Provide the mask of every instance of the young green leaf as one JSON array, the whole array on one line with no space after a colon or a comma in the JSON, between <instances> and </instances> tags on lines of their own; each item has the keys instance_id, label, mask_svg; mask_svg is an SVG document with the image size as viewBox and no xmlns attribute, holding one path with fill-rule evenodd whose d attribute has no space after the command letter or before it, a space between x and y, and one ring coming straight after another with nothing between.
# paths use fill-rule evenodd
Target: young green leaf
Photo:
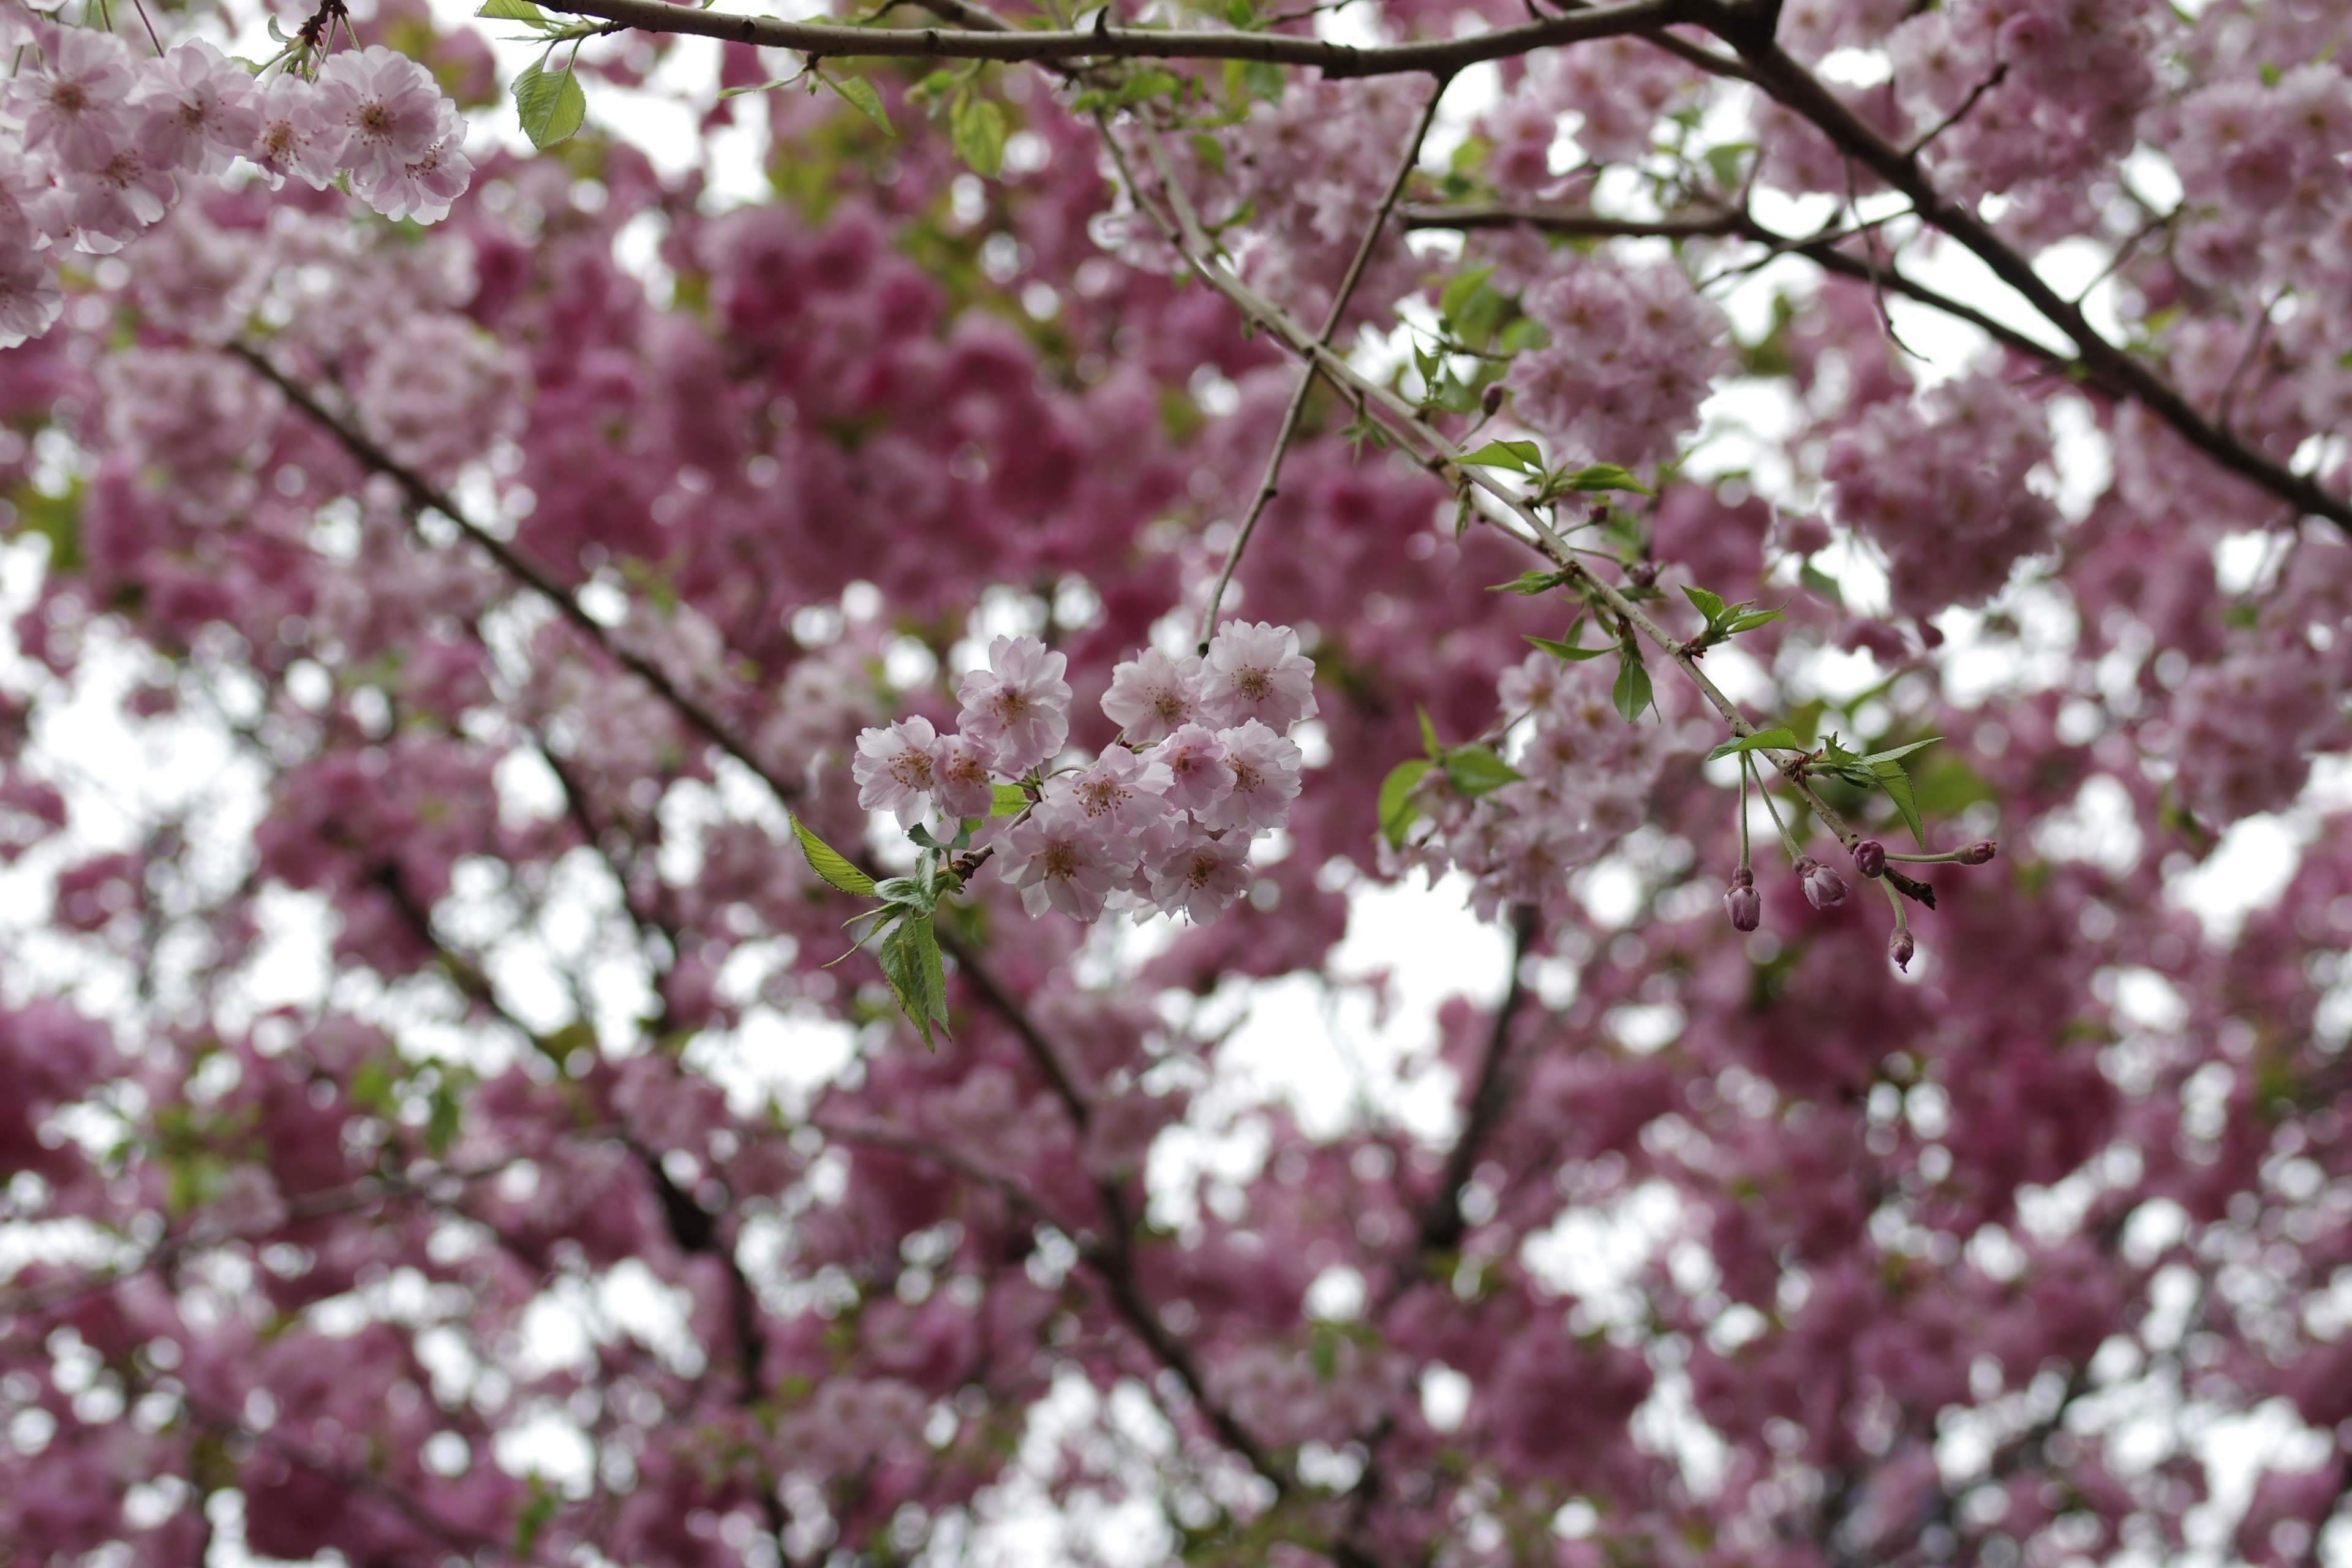
<instances>
[{"instance_id":1,"label":"young green leaf","mask_svg":"<svg viewBox=\"0 0 2352 1568\"><path fill-rule=\"evenodd\" d=\"M1769 623L1784 619L1784 613L1779 609L1761 611L1754 611L1735 615L1722 625L1721 631L1727 637L1739 635Z\"/></svg>"},{"instance_id":2,"label":"young green leaf","mask_svg":"<svg viewBox=\"0 0 2352 1568\"><path fill-rule=\"evenodd\" d=\"M822 77L823 80L845 100L857 109L887 135L895 135L895 131L878 91L871 82L860 77Z\"/></svg>"},{"instance_id":3,"label":"young green leaf","mask_svg":"<svg viewBox=\"0 0 2352 1568\"><path fill-rule=\"evenodd\" d=\"M1800 580L1801 585L1820 597L1834 605L1843 605L1842 590L1837 581L1808 561L1801 566Z\"/></svg>"},{"instance_id":4,"label":"young green leaf","mask_svg":"<svg viewBox=\"0 0 2352 1568\"><path fill-rule=\"evenodd\" d=\"M1717 746L1707 754L1710 761L1735 754L1769 749L1797 751L1803 749L1798 738L1786 728L1774 728L1735 738Z\"/></svg>"},{"instance_id":5,"label":"young green leaf","mask_svg":"<svg viewBox=\"0 0 2352 1568\"><path fill-rule=\"evenodd\" d=\"M1685 596L1708 622L1711 627L1725 616L1726 603L1720 596L1707 590L1685 585L1682 590Z\"/></svg>"},{"instance_id":6,"label":"young green leaf","mask_svg":"<svg viewBox=\"0 0 2352 1568\"><path fill-rule=\"evenodd\" d=\"M546 70L544 59L531 63L515 79L512 90L523 131L537 148L542 149L564 141L578 132L584 121L585 98L575 74L571 69Z\"/></svg>"},{"instance_id":7,"label":"young green leaf","mask_svg":"<svg viewBox=\"0 0 2352 1568\"><path fill-rule=\"evenodd\" d=\"M538 26L548 26L548 19L531 0L487 0L475 14L479 19L509 20Z\"/></svg>"},{"instance_id":8,"label":"young green leaf","mask_svg":"<svg viewBox=\"0 0 2352 1568\"><path fill-rule=\"evenodd\" d=\"M1465 454L1458 461L1465 466L1480 466L1505 468L1522 473L1539 472L1541 468L1541 452L1538 444L1529 440L1493 440L1472 452Z\"/></svg>"},{"instance_id":9,"label":"young green leaf","mask_svg":"<svg viewBox=\"0 0 2352 1568\"><path fill-rule=\"evenodd\" d=\"M1617 650L1611 644L1588 648L1580 646L1580 630L1584 617L1580 616L1571 625L1565 639L1552 639L1527 634L1524 639L1534 646L1564 660L1583 661L1606 656Z\"/></svg>"},{"instance_id":10,"label":"young green leaf","mask_svg":"<svg viewBox=\"0 0 2352 1568\"><path fill-rule=\"evenodd\" d=\"M1614 463L1596 463L1567 475L1563 482L1565 489L1581 492L1620 490L1649 495L1655 493L1627 468Z\"/></svg>"},{"instance_id":11,"label":"young green leaf","mask_svg":"<svg viewBox=\"0 0 2352 1568\"><path fill-rule=\"evenodd\" d=\"M1028 795L1017 785L1000 784L993 786L993 801L991 816L1002 816L1016 815L1029 806L1032 803Z\"/></svg>"},{"instance_id":12,"label":"young green leaf","mask_svg":"<svg viewBox=\"0 0 2352 1568\"><path fill-rule=\"evenodd\" d=\"M1445 318L1459 321L1475 294L1493 274L1496 268L1489 266L1461 274L1450 281L1441 294L1440 304L1441 312Z\"/></svg>"},{"instance_id":13,"label":"young green leaf","mask_svg":"<svg viewBox=\"0 0 2352 1568\"><path fill-rule=\"evenodd\" d=\"M937 1050L932 1026L935 1022L944 1023L946 1016L943 972L929 916L909 915L896 924L883 940L878 952L879 963L905 1015L921 1035L928 1048Z\"/></svg>"},{"instance_id":14,"label":"young green leaf","mask_svg":"<svg viewBox=\"0 0 2352 1568\"><path fill-rule=\"evenodd\" d=\"M813 832L796 816L792 818L793 827L810 866L826 882L841 891L862 897L876 895L877 883Z\"/></svg>"},{"instance_id":15,"label":"young green leaf","mask_svg":"<svg viewBox=\"0 0 2352 1568\"><path fill-rule=\"evenodd\" d=\"M1858 759L1862 764L1874 766L1881 763L1895 762L1937 742L1943 737L1931 737L1898 747L1865 755Z\"/></svg>"},{"instance_id":16,"label":"young green leaf","mask_svg":"<svg viewBox=\"0 0 2352 1568\"><path fill-rule=\"evenodd\" d=\"M1433 760L1442 756L1444 749L1438 736L1433 721L1423 706L1416 704L1416 712L1421 734L1428 755Z\"/></svg>"},{"instance_id":17,"label":"young green leaf","mask_svg":"<svg viewBox=\"0 0 2352 1568\"><path fill-rule=\"evenodd\" d=\"M970 94L958 99L951 116L951 138L958 155L977 174L992 180L1001 174L1008 129L1003 108L991 100Z\"/></svg>"},{"instance_id":18,"label":"young green leaf","mask_svg":"<svg viewBox=\"0 0 2352 1568\"><path fill-rule=\"evenodd\" d=\"M1450 750L1442 762L1449 782L1462 794L1475 798L1525 777L1503 760L1492 748L1483 744L1470 744Z\"/></svg>"},{"instance_id":19,"label":"young green leaf","mask_svg":"<svg viewBox=\"0 0 2352 1568\"><path fill-rule=\"evenodd\" d=\"M1548 573L1531 569L1512 582L1491 585L1488 592L1505 592L1531 596L1540 595L1565 584L1569 580L1569 574L1561 572Z\"/></svg>"},{"instance_id":20,"label":"young green leaf","mask_svg":"<svg viewBox=\"0 0 2352 1568\"><path fill-rule=\"evenodd\" d=\"M1923 851L1926 847L1923 824L1909 778L1897 762L1882 761L1873 764L1872 771L1881 786L1894 803Z\"/></svg>"},{"instance_id":21,"label":"young green leaf","mask_svg":"<svg viewBox=\"0 0 2352 1568\"><path fill-rule=\"evenodd\" d=\"M1629 642L1621 646L1621 667L1612 689L1612 696L1617 710L1629 722L1636 721L1654 701L1653 684L1638 647Z\"/></svg>"},{"instance_id":22,"label":"young green leaf","mask_svg":"<svg viewBox=\"0 0 2352 1568\"><path fill-rule=\"evenodd\" d=\"M1402 763L1391 771L1382 784L1378 799L1378 816L1381 833L1392 847L1402 847L1406 834L1421 813L1411 798L1412 790L1435 764L1426 758L1416 758Z\"/></svg>"}]
</instances>

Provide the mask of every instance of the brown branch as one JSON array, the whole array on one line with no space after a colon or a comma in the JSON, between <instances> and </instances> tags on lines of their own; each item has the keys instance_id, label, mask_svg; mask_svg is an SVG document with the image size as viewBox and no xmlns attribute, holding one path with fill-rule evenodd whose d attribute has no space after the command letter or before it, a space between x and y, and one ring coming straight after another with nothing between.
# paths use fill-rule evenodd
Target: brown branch
<instances>
[{"instance_id":1,"label":"brown branch","mask_svg":"<svg viewBox=\"0 0 2352 1568\"><path fill-rule=\"evenodd\" d=\"M1510 970L1506 995L1496 1011L1466 1104L1464 1125L1448 1153L1442 1173L1422 1205L1418 1224L1418 1250L1424 1260L1459 1248L1469 1224L1461 1205L1461 1194L1476 1169L1487 1141L1507 1108L1512 1080L1508 1070L1512 1029L1528 994L1520 973L1522 961L1532 946L1538 931L1538 910L1529 904L1516 904L1510 910Z\"/></svg>"},{"instance_id":2,"label":"brown branch","mask_svg":"<svg viewBox=\"0 0 2352 1568\"><path fill-rule=\"evenodd\" d=\"M1574 237L1738 237L1769 247L1778 253L1800 256L1839 276L1868 282L1874 275L1868 261L1837 248L1844 234L1809 237L1784 236L1741 212L1651 220L1614 218L1577 209L1502 204L1407 206L1402 213L1408 228L1468 231L1525 226ZM2017 353L2044 362L2055 371L2116 397L2129 397L2129 389L2103 381L2090 364L2038 341L1972 306L1914 280L1888 262L1877 269L1876 279L1887 290L1975 327Z\"/></svg>"},{"instance_id":3,"label":"brown branch","mask_svg":"<svg viewBox=\"0 0 2352 1568\"><path fill-rule=\"evenodd\" d=\"M553 573L470 518L450 497L394 458L351 422L327 407L307 386L292 378L253 345L233 341L226 350L244 361L334 437L360 465L394 479L413 507L439 512L514 578L549 601L560 615L616 662L639 678L695 728L757 773L784 800L793 793L756 761L750 749L720 717L684 689L654 661L624 646L581 605L575 595Z\"/></svg>"},{"instance_id":4,"label":"brown branch","mask_svg":"<svg viewBox=\"0 0 2352 1568\"><path fill-rule=\"evenodd\" d=\"M1360 47L1296 35L1246 31L1136 28L1111 26L1108 8L1097 12L1095 26L1066 30L971 27L877 28L781 20L675 5L658 0L551 0L550 9L599 18L622 27L654 33L695 35L794 51L832 59L864 58L956 58L1006 62L1137 58L1183 60L1231 59L1318 68L1328 79L1414 72L1448 76L1472 64L1517 56L1535 49L1602 37L1648 32L1696 20L1701 0L1633 0L1460 37Z\"/></svg>"},{"instance_id":5,"label":"brown branch","mask_svg":"<svg viewBox=\"0 0 2352 1568\"><path fill-rule=\"evenodd\" d=\"M2105 339L2088 323L2080 308L2045 282L2026 259L1965 206L1941 194L1917 158L1889 142L1815 76L1773 41L1768 19L1748 0L1693 0L1704 12L1700 21L1738 52L1762 89L1815 126L1843 153L1908 199L1921 220L1943 231L1973 254L2074 343L2082 363L2100 383L2137 402L2221 468L2255 484L2304 514L2324 517L2352 532L2352 503L2250 446L2197 411L2185 396L2147 363Z\"/></svg>"}]
</instances>

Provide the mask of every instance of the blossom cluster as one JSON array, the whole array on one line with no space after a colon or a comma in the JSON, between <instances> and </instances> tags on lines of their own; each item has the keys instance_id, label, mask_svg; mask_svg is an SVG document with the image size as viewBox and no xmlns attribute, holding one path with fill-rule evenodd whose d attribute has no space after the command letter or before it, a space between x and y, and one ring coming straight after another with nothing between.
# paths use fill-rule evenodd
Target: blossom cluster
<instances>
[{"instance_id":1,"label":"blossom cluster","mask_svg":"<svg viewBox=\"0 0 2352 1568\"><path fill-rule=\"evenodd\" d=\"M1457 868L1474 879L1472 903L1484 918L1512 902L1555 909L1567 900L1567 873L1594 861L1644 819L1651 785L1668 752L1667 731L1654 723L1627 723L1613 704L1607 662L1564 663L1548 652L1536 652L1502 674L1497 686L1507 726L1530 728L1512 756L1514 780L1475 794L1464 788L1445 768L1433 768L1415 788L1415 805L1434 826L1416 832L1388 860L1387 869L1423 867L1433 878Z\"/></svg>"},{"instance_id":2,"label":"blossom cluster","mask_svg":"<svg viewBox=\"0 0 2352 1568\"><path fill-rule=\"evenodd\" d=\"M100 256L121 250L179 202L181 175L220 175L240 158L258 167L273 189L291 175L320 190L347 174L353 192L386 216L430 222L442 218L470 181L471 164L459 147L466 123L423 66L381 45L330 55L310 78L287 68L263 84L247 67L201 40L183 41L143 61L113 34L37 17L10 0L0 10L0 44L16 63L0 92L0 348L46 333L63 309L63 295L47 252L60 246Z\"/></svg>"},{"instance_id":3,"label":"blossom cluster","mask_svg":"<svg viewBox=\"0 0 2352 1568\"><path fill-rule=\"evenodd\" d=\"M1068 739L1066 657L1031 637L995 638L987 668L961 678L958 731L943 735L920 715L863 731L852 771L866 810L893 812L909 828L929 817L989 818L1002 785L1017 789L1028 802L993 846L1002 870L1033 916L1053 910L1087 922L1112 910L1186 914L1199 923L1214 920L1250 887L1252 845L1284 825L1301 787L1302 752L1288 731L1317 712L1312 665L1291 627L1233 621L1221 627L1202 658L1150 650L1116 666L1100 706L1121 733L1089 766L1045 773Z\"/></svg>"},{"instance_id":4,"label":"blossom cluster","mask_svg":"<svg viewBox=\"0 0 2352 1568\"><path fill-rule=\"evenodd\" d=\"M1822 467L1834 489L1836 510L1888 553L1893 605L1905 613L1925 616L1951 605L1980 605L2001 590L2016 561L2048 545L2059 520L2055 506L2026 487L2028 475L2051 457L2049 436L2042 410L1993 375L1980 374L1937 389L1919 404L1889 403L1872 407L1853 429L1833 439Z\"/></svg>"},{"instance_id":5,"label":"blossom cluster","mask_svg":"<svg viewBox=\"0 0 2352 1568\"><path fill-rule=\"evenodd\" d=\"M1732 369L1722 311L1698 294L1680 268L1670 263L1634 268L1610 258L1593 258L1538 282L1525 295L1525 310L1551 336L1548 346L1521 353L1507 379L1517 417L1552 442L1555 460L1604 460L1635 467L1671 456L1678 437L1694 424L1715 375Z\"/></svg>"}]
</instances>

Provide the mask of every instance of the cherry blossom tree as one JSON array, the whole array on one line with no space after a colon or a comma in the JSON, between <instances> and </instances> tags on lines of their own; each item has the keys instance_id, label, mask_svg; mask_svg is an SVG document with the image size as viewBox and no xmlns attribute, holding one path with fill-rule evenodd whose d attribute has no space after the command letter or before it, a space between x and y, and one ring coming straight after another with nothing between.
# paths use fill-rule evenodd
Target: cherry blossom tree
<instances>
[{"instance_id":1,"label":"cherry blossom tree","mask_svg":"<svg viewBox=\"0 0 2352 1568\"><path fill-rule=\"evenodd\" d=\"M1574 1564L2340 1563L2352 1550L2352 1133L2343 1114L2352 860L2341 754L2352 746L2352 9L2336 0L1433 0L907 2L796 18L649 0L493 0L469 19L404 1L0 4L0 584L11 614L0 682L0 1557L28 1563ZM1323 1117L1251 1078L1284 996L1322 1010L1346 1109ZM1378 908L1424 922L1384 951L1362 936Z\"/></svg>"}]
</instances>

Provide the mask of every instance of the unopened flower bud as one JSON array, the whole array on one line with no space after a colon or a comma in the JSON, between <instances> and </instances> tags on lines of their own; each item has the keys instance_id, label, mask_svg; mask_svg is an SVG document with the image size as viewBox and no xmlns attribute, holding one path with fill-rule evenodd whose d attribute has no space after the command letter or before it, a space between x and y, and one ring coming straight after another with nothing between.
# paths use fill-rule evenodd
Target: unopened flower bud
<instances>
[{"instance_id":1,"label":"unopened flower bud","mask_svg":"<svg viewBox=\"0 0 2352 1568\"><path fill-rule=\"evenodd\" d=\"M1796 861L1794 868L1802 882L1805 896L1811 905L1818 910L1828 909L1843 903L1847 895L1847 887L1835 871L1805 855Z\"/></svg>"},{"instance_id":2,"label":"unopened flower bud","mask_svg":"<svg viewBox=\"0 0 2352 1568\"><path fill-rule=\"evenodd\" d=\"M1881 877L1886 868L1887 857L1882 842L1873 839L1864 839L1856 844L1853 852L1856 868L1864 878L1875 879Z\"/></svg>"},{"instance_id":3,"label":"unopened flower bud","mask_svg":"<svg viewBox=\"0 0 2352 1568\"><path fill-rule=\"evenodd\" d=\"M1891 933L1888 944L1889 956L1899 970L1907 971L1907 965L1916 953L1916 944L1908 929L1898 928Z\"/></svg>"},{"instance_id":4,"label":"unopened flower bud","mask_svg":"<svg viewBox=\"0 0 2352 1568\"><path fill-rule=\"evenodd\" d=\"M1760 922L1761 905L1760 895L1755 890L1751 870L1744 866L1737 869L1724 895L1725 909L1731 924L1738 931L1749 932L1757 930Z\"/></svg>"},{"instance_id":5,"label":"unopened flower bud","mask_svg":"<svg viewBox=\"0 0 2352 1568\"><path fill-rule=\"evenodd\" d=\"M1485 416L1491 418L1499 411L1506 395L1506 388L1502 384L1496 383L1486 387L1482 398L1482 409Z\"/></svg>"},{"instance_id":6,"label":"unopened flower bud","mask_svg":"<svg viewBox=\"0 0 2352 1568\"><path fill-rule=\"evenodd\" d=\"M1958 853L1958 863L1972 866L1984 864L1994 858L1997 852L1997 843L1991 840L1983 840L1971 844Z\"/></svg>"}]
</instances>

